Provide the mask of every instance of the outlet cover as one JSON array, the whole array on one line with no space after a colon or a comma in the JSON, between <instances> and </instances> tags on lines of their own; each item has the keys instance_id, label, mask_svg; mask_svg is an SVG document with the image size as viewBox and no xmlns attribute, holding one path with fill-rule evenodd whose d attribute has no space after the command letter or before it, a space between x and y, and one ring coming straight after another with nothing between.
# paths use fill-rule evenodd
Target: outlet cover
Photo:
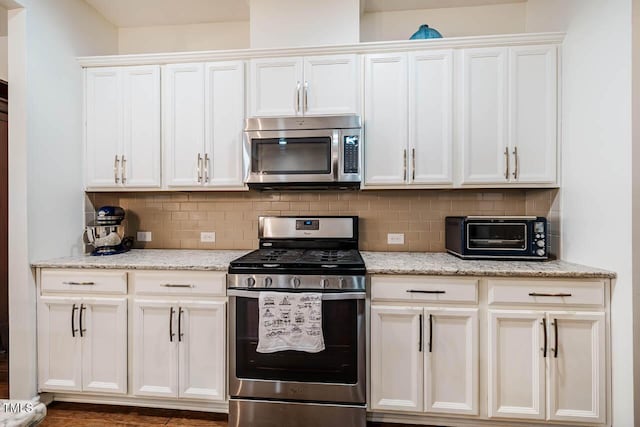
<instances>
[{"instance_id":1,"label":"outlet cover","mask_svg":"<svg viewBox=\"0 0 640 427\"><path fill-rule=\"evenodd\" d=\"M387 243L390 244L404 244L404 234L402 233L388 233L387 236Z\"/></svg>"},{"instance_id":2,"label":"outlet cover","mask_svg":"<svg viewBox=\"0 0 640 427\"><path fill-rule=\"evenodd\" d=\"M201 242L211 243L215 242L215 232L201 232L201 236L200 238Z\"/></svg>"},{"instance_id":3,"label":"outlet cover","mask_svg":"<svg viewBox=\"0 0 640 427\"><path fill-rule=\"evenodd\" d=\"M137 241L142 242L151 242L152 240L152 232L148 231L138 231L136 237Z\"/></svg>"}]
</instances>

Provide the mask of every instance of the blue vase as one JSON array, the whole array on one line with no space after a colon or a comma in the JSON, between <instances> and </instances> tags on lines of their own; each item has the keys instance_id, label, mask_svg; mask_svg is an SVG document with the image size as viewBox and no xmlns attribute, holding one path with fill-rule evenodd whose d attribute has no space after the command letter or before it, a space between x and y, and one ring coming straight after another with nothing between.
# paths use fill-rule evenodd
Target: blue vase
<instances>
[{"instance_id":1,"label":"blue vase","mask_svg":"<svg viewBox=\"0 0 640 427\"><path fill-rule=\"evenodd\" d=\"M442 38L442 35L436 30L432 28L425 24L419 26L419 28L410 38L411 40L420 39L425 39Z\"/></svg>"}]
</instances>

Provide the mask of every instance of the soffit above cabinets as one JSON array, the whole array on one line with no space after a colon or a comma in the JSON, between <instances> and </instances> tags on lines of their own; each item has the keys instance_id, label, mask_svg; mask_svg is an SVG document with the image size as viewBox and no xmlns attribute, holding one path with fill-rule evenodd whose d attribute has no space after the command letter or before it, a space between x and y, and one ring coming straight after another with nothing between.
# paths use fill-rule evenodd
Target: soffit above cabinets
<instances>
[{"instance_id":1,"label":"soffit above cabinets","mask_svg":"<svg viewBox=\"0 0 640 427\"><path fill-rule=\"evenodd\" d=\"M171 25L180 25L217 22L249 21L250 0L134 0L84 0L117 27L137 27ZM522 3L528 0L363 0L363 13L405 10L450 8L455 7L478 6L512 3Z\"/></svg>"}]
</instances>

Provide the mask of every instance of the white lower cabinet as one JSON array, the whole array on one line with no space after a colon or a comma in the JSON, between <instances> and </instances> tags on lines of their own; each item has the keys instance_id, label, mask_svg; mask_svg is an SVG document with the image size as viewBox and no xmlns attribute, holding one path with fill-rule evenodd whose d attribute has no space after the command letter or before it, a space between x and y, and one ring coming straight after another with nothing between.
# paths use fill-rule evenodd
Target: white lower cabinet
<instances>
[{"instance_id":1,"label":"white lower cabinet","mask_svg":"<svg viewBox=\"0 0 640 427\"><path fill-rule=\"evenodd\" d=\"M158 300L135 299L133 305L134 316L133 325L133 395L223 401L227 398L225 392L225 342L226 326L224 301Z\"/></svg>"},{"instance_id":2,"label":"white lower cabinet","mask_svg":"<svg viewBox=\"0 0 640 427\"><path fill-rule=\"evenodd\" d=\"M44 296L39 298L38 307L38 342L39 390L45 391L96 392L100 393L123 394L127 392L127 314L125 298L91 298Z\"/></svg>"}]
</instances>

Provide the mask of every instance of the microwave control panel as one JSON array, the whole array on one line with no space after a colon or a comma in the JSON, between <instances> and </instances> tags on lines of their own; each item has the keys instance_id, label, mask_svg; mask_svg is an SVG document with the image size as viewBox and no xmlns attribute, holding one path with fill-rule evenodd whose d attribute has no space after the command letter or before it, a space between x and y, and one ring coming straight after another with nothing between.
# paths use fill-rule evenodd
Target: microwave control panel
<instances>
[{"instance_id":1,"label":"microwave control panel","mask_svg":"<svg viewBox=\"0 0 640 427\"><path fill-rule=\"evenodd\" d=\"M359 173L359 136L344 136L344 154L343 158L344 162L344 174Z\"/></svg>"}]
</instances>

